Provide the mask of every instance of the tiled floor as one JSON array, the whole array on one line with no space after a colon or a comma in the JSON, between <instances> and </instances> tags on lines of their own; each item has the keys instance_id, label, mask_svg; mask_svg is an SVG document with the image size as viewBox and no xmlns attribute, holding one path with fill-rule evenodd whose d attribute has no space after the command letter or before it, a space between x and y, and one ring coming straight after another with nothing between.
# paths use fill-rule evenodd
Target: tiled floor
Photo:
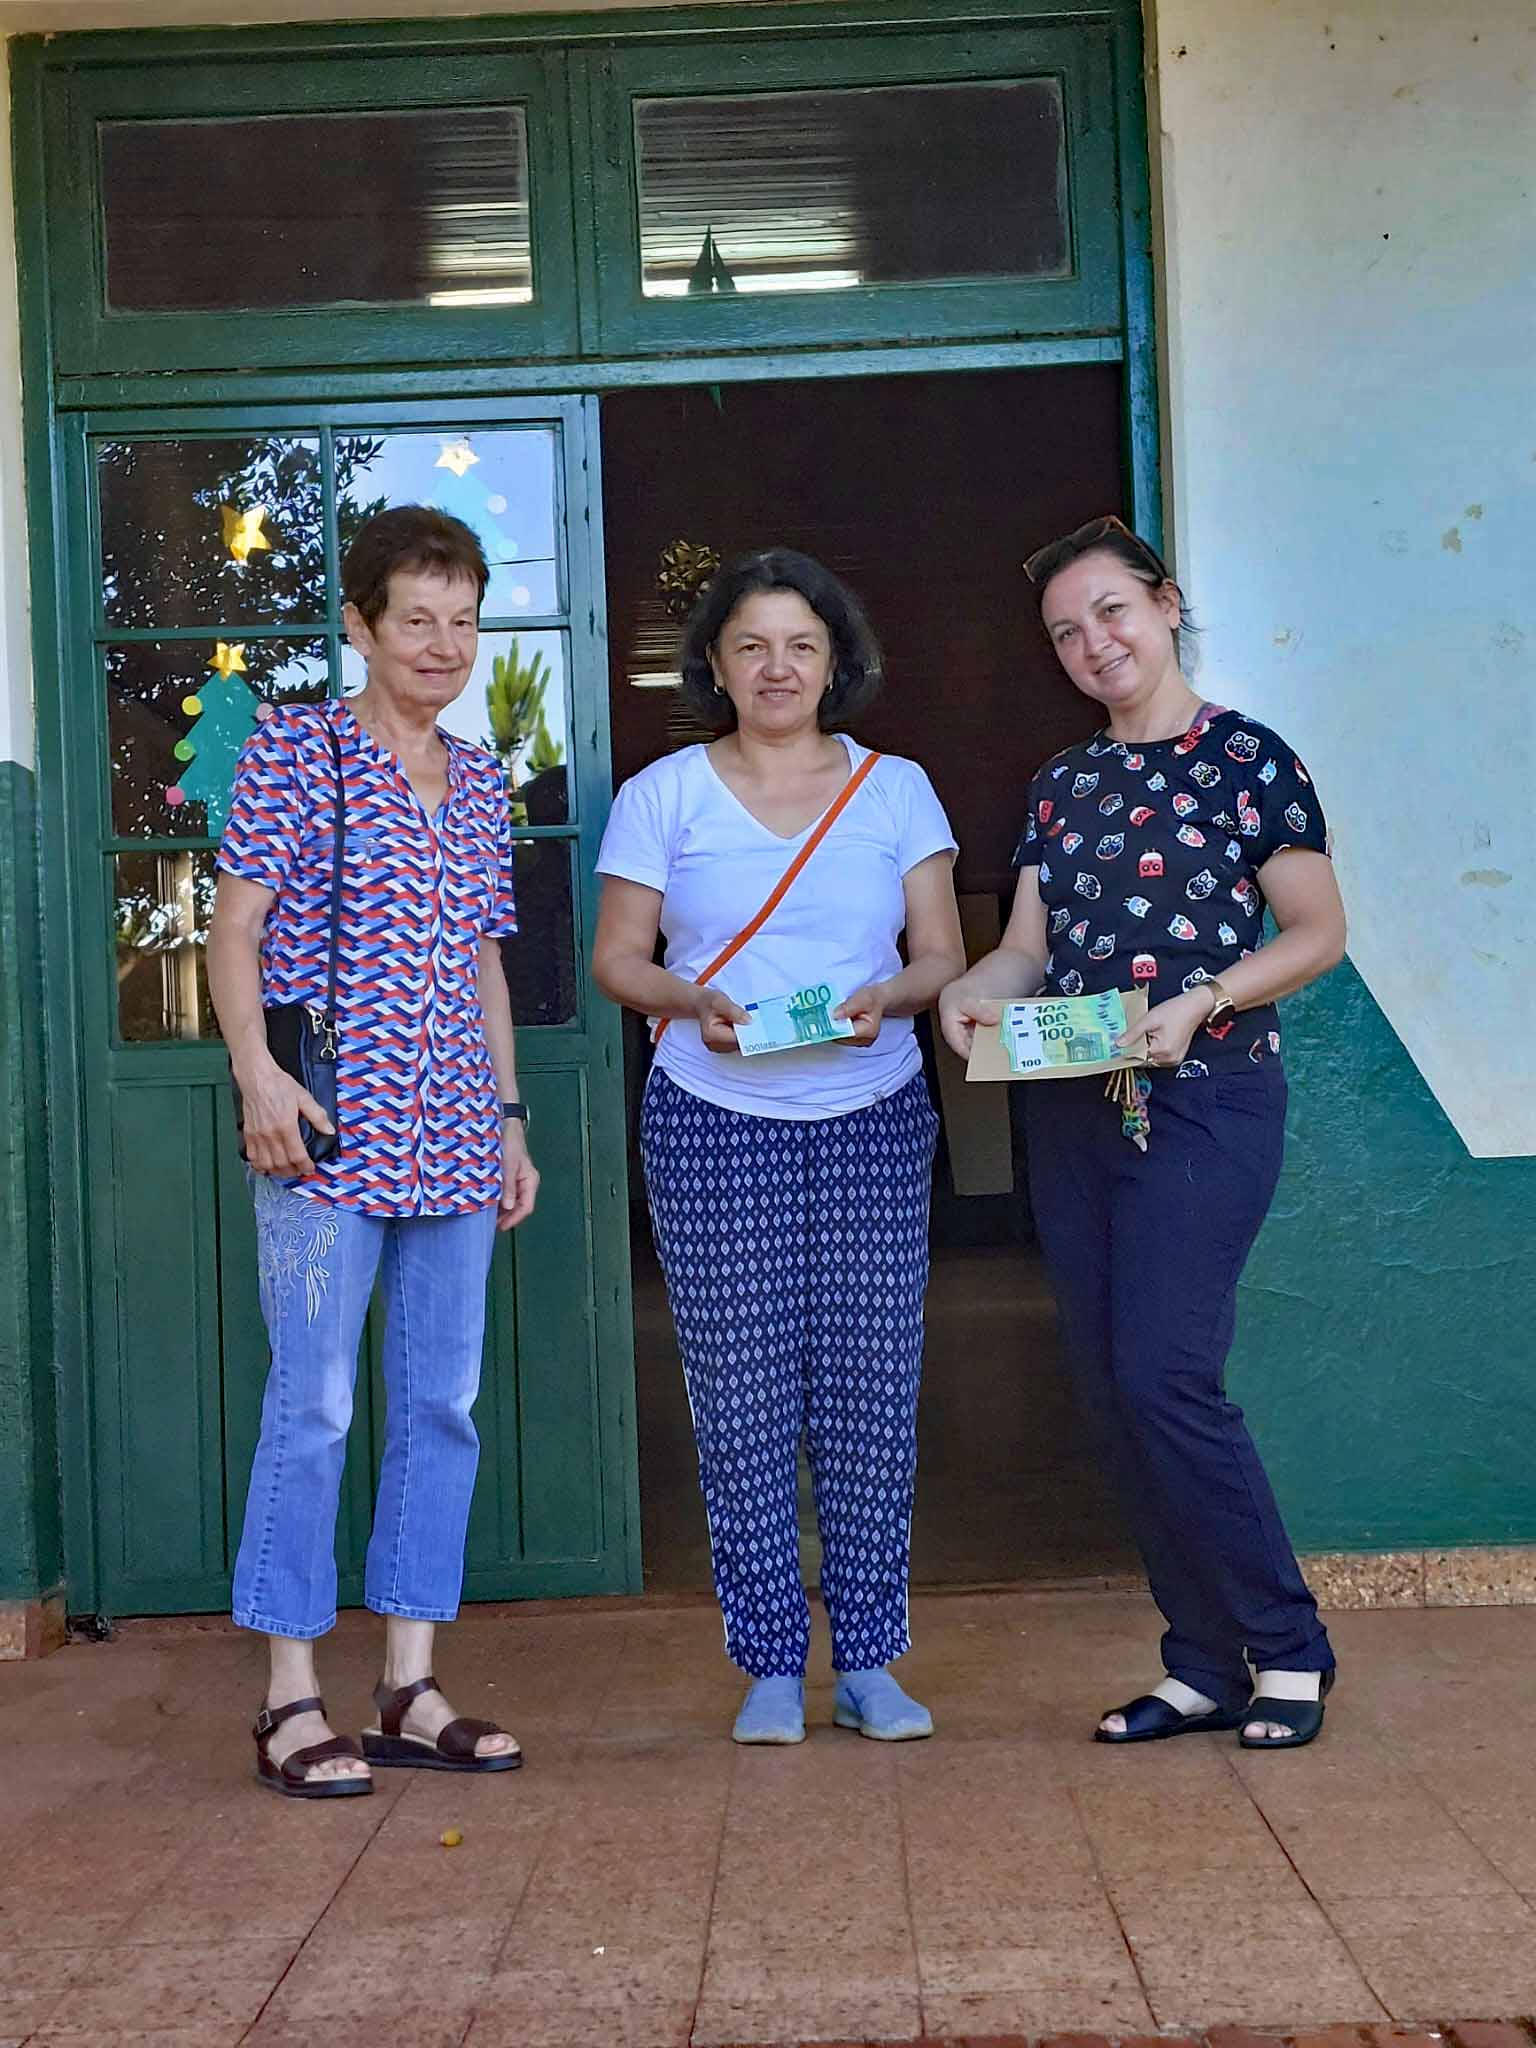
<instances>
[{"instance_id":1,"label":"tiled floor","mask_svg":"<svg viewBox=\"0 0 1536 2048\"><path fill-rule=\"evenodd\" d=\"M1411 2024L1536 2012L1536 1770L1531 1741L1536 1609L1402 1611L1335 1618L1343 1674L1322 1743L1297 1756L1245 1756L1226 1735L1116 1752L1087 1741L1096 1710L1139 1688L1155 1660L1156 1620L1142 1600L1115 1594L1010 1594L919 1599L905 1680L936 1709L933 1742L886 1748L831 1730L826 1676L812 1687L813 1736L797 1751L738 1751L724 1738L739 1693L711 1607L477 1611L442 1639L440 1664L464 1710L504 1718L528 1749L524 1772L478 1782L420 1773L382 1774L374 1797L328 1807L278 1801L251 1782L246 1724L259 1692L259 1645L216 1628L129 1626L112 1645L73 1647L40 1665L0 1667L0 2041L73 2048L422 2048L725 2048L725 2044L931 2041L1075 2031L1120 2038L1239 2024L1281 2031ZM356 1726L375 1672L373 1625L349 1615L326 1650L326 1687L340 1722Z\"/></svg>"}]
</instances>

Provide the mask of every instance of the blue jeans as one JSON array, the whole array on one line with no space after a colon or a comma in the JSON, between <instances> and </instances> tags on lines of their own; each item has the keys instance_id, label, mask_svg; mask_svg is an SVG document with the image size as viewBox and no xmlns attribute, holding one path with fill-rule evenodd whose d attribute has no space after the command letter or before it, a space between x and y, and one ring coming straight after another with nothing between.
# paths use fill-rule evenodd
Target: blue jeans
<instances>
[{"instance_id":1,"label":"blue jeans","mask_svg":"<svg viewBox=\"0 0 1536 2048\"><path fill-rule=\"evenodd\" d=\"M460 1599L466 1529L480 1450L470 1411L479 1390L487 1277L498 1211L395 1219L320 1204L271 1178L253 1175L261 1301L272 1357L233 1585L233 1617L237 1625L271 1635L310 1640L333 1627L336 1613L335 1527L360 1340L376 1278L382 1278L386 1310L382 1365L387 1400L384 1447L365 1577L365 1604L378 1613L434 1622L454 1619Z\"/></svg>"}]
</instances>

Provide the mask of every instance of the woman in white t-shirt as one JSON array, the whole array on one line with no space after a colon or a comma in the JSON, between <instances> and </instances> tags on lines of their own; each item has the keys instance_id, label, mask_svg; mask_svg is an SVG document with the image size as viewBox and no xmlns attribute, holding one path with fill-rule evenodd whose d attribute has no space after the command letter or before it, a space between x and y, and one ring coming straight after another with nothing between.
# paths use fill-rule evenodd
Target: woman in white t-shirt
<instances>
[{"instance_id":1,"label":"woman in white t-shirt","mask_svg":"<svg viewBox=\"0 0 1536 2048\"><path fill-rule=\"evenodd\" d=\"M837 730L873 698L880 681L879 651L856 599L829 571L803 555L776 548L735 561L705 589L684 633L683 691L722 736L654 763L619 789L596 865L605 878L594 956L594 978L610 997L649 1016L660 1035L642 1113L642 1154L652 1218L687 1377L728 1655L754 1679L733 1731L738 1742L802 1741L809 1616L799 1567L796 1469L801 1440L808 1444L823 1551L821 1586L832 1627L836 1723L885 1740L927 1735L933 1723L885 1668L908 1648L907 1585L931 1166L937 1130L911 1020L963 966L949 824L924 772L910 760L880 756L857 782L868 752ZM737 1044L751 1005L817 988L848 1037L747 1058ZM762 928L706 981L711 966L755 915L850 783L844 807Z\"/></svg>"}]
</instances>

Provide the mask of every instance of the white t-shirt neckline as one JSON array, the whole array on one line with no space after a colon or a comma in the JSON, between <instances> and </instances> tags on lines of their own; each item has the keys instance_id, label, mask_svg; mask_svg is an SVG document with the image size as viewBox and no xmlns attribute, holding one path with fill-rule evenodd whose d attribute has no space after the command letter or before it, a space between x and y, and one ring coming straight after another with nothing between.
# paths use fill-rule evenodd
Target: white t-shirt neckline
<instances>
[{"instance_id":1,"label":"white t-shirt neckline","mask_svg":"<svg viewBox=\"0 0 1536 2048\"><path fill-rule=\"evenodd\" d=\"M828 803L797 834L786 836L776 833L754 814L719 772L712 758L712 744L704 744L701 749L705 767L726 795L745 817L777 846L787 849L797 848L821 823L827 813L841 798L848 782L857 771L859 760L855 755L853 744L845 733L830 734L841 743L848 763L848 775Z\"/></svg>"}]
</instances>

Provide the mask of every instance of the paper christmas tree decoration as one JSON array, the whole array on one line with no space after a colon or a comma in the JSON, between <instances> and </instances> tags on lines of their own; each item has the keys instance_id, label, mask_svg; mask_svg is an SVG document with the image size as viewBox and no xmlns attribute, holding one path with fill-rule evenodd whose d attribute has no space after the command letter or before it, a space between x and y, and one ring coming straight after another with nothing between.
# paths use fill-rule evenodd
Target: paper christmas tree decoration
<instances>
[{"instance_id":1,"label":"paper christmas tree decoration","mask_svg":"<svg viewBox=\"0 0 1536 2048\"><path fill-rule=\"evenodd\" d=\"M238 752L257 723L260 703L243 679L246 669L243 646L219 642L207 667L213 672L197 693L183 700L182 711L195 721L173 750L177 760L187 764L177 783L166 789L166 801L173 809L188 801L205 804L209 837L222 836Z\"/></svg>"}]
</instances>

